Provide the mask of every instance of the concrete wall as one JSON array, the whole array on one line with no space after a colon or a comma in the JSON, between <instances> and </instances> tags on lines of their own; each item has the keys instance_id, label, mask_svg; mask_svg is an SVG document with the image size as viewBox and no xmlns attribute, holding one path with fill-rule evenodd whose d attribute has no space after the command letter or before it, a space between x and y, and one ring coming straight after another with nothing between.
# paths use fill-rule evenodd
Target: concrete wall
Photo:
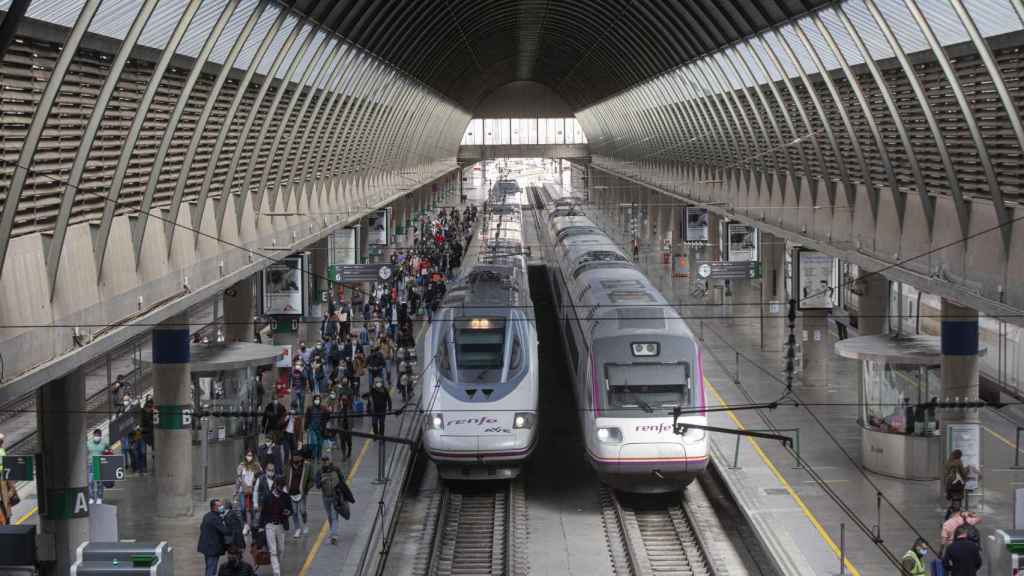
<instances>
[{"instance_id":1,"label":"concrete wall","mask_svg":"<svg viewBox=\"0 0 1024 576\"><path fill-rule=\"evenodd\" d=\"M971 199L969 239L962 243L952 198L936 196L934 230L929 230L917 195L905 196L904 226L900 227L891 193L881 193L877 213L873 213L866 188L859 185L851 188L852 203L845 190L817 180L763 174L739 169L720 169L653 162L624 163L602 156L593 156L593 167L643 186L653 188L727 216L757 226L770 233L850 261L866 271L881 271L885 276L993 316L1007 316L1009 321L1024 324L1024 222L1014 222L1013 240L1008 253L998 232L994 211L985 199Z\"/></svg>"},{"instance_id":2,"label":"concrete wall","mask_svg":"<svg viewBox=\"0 0 1024 576\"><path fill-rule=\"evenodd\" d=\"M3 363L0 402L17 397L69 371L177 311L194 305L252 274L291 251L297 251L403 195L427 188L457 169L453 159L423 167L422 174L430 175L409 190L401 191L383 182L362 186L357 195L343 182L321 182L308 193L292 194L290 203L284 206L282 193L274 209L266 205L257 210L247 201L240 217L235 211L235 198L230 197L220 238L214 222L215 199L208 199L200 229L202 234L193 233L190 210L179 211L178 226L168 241L163 220L147 218L147 231L137 264L131 243L131 215L116 216L102 270L97 269L93 249L91 224L83 223L70 226L55 289L51 295L46 277L46 237L37 233L14 238L0 278L0 353ZM287 216L268 216L266 212L299 213ZM289 250L263 250L275 247Z\"/></svg>"}]
</instances>

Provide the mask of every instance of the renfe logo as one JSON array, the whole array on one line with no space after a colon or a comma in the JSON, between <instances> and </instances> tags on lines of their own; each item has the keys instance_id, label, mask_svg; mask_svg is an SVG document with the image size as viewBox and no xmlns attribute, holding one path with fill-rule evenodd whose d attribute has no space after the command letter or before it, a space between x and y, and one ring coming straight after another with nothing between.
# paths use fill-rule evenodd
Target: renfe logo
<instances>
[{"instance_id":1,"label":"renfe logo","mask_svg":"<svg viewBox=\"0 0 1024 576\"><path fill-rule=\"evenodd\" d=\"M481 426L489 425L498 423L498 419L491 417L478 417L474 418L468 418L453 420L448 424L452 426L459 425L474 424Z\"/></svg>"},{"instance_id":2,"label":"renfe logo","mask_svg":"<svg viewBox=\"0 0 1024 576\"><path fill-rule=\"evenodd\" d=\"M668 424L660 423L656 425L638 425L634 428L638 432L654 432L660 434L667 431L672 433L673 427Z\"/></svg>"}]
</instances>

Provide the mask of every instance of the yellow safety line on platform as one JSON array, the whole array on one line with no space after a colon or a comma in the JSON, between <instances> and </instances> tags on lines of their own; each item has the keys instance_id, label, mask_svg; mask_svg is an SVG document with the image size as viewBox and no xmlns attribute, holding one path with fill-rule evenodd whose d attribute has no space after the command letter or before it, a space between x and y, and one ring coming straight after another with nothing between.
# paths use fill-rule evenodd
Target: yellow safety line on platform
<instances>
[{"instance_id":1,"label":"yellow safety line on platform","mask_svg":"<svg viewBox=\"0 0 1024 576\"><path fill-rule=\"evenodd\" d=\"M768 468L798 506L806 517L816 529L821 537L838 558L842 556L842 552L806 504L769 458L754 437L745 437ZM705 377L704 381L721 406L730 408L730 404L726 403L715 387ZM746 428L731 409L728 409L726 413L738 429L745 430ZM846 557L845 564L847 571L853 576L860 576L860 573Z\"/></svg>"},{"instance_id":2,"label":"yellow safety line on platform","mask_svg":"<svg viewBox=\"0 0 1024 576\"><path fill-rule=\"evenodd\" d=\"M14 525L19 525L23 523L33 516L38 510L38 506L34 506L31 510L23 515L15 521Z\"/></svg>"},{"instance_id":3,"label":"yellow safety line on platform","mask_svg":"<svg viewBox=\"0 0 1024 576\"><path fill-rule=\"evenodd\" d=\"M990 434L1008 446L1012 449L1017 450L1017 446L1012 442L1008 439L1002 435L988 427L989 426L982 425L982 428Z\"/></svg>"},{"instance_id":4,"label":"yellow safety line on platform","mask_svg":"<svg viewBox=\"0 0 1024 576\"><path fill-rule=\"evenodd\" d=\"M329 530L329 520L325 520L320 530L317 538L313 546L310 550L304 563L299 573L299 576L305 576L312 564ZM371 443L369 439L366 439L348 475L346 481L350 484L364 457Z\"/></svg>"}]
</instances>

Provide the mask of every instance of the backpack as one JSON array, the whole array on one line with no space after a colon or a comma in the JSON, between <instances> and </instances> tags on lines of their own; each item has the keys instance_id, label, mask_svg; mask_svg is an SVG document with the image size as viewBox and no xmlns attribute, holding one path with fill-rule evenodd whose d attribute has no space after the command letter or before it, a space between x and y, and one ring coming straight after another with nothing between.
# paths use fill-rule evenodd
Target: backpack
<instances>
[{"instance_id":1,"label":"backpack","mask_svg":"<svg viewBox=\"0 0 1024 576\"><path fill-rule=\"evenodd\" d=\"M949 467L946 472L945 483L948 492L958 492L963 490L965 486L965 481L956 467Z\"/></svg>"},{"instance_id":2,"label":"backpack","mask_svg":"<svg viewBox=\"0 0 1024 576\"><path fill-rule=\"evenodd\" d=\"M321 474L321 488L322 492L325 496L329 495L334 498L340 479L338 470L333 467L328 470L330 471Z\"/></svg>"}]
</instances>

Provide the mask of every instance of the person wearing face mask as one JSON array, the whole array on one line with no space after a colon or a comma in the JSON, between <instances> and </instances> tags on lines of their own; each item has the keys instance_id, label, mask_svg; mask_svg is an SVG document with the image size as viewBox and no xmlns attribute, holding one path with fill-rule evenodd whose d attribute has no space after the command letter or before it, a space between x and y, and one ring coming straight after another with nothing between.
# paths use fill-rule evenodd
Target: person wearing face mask
<instances>
[{"instance_id":1,"label":"person wearing face mask","mask_svg":"<svg viewBox=\"0 0 1024 576\"><path fill-rule=\"evenodd\" d=\"M227 547L231 542L231 532L225 520L227 509L219 499L212 499L210 503L210 509L203 517L201 524L197 551L205 557L205 576L216 576L218 566L220 558L225 552Z\"/></svg>"},{"instance_id":2,"label":"person wearing face mask","mask_svg":"<svg viewBox=\"0 0 1024 576\"><path fill-rule=\"evenodd\" d=\"M926 542L923 538L917 538L914 543L913 547L905 553L901 559L901 566L903 573L912 576L928 576L925 564L925 559L928 552L928 546Z\"/></svg>"},{"instance_id":3,"label":"person wearing face mask","mask_svg":"<svg viewBox=\"0 0 1024 576\"><path fill-rule=\"evenodd\" d=\"M338 499L343 499L350 502L354 501L351 491L345 483L345 479L337 466L333 463L329 454L324 454L321 459L321 466L316 475L316 485L322 492L323 505L328 517L330 541L332 545L337 545L338 510L344 506Z\"/></svg>"},{"instance_id":4,"label":"person wearing face mask","mask_svg":"<svg viewBox=\"0 0 1024 576\"><path fill-rule=\"evenodd\" d=\"M248 532L252 525L254 506L254 489L258 478L262 471L260 465L256 460L253 450L247 450L243 460L238 466L236 472L236 483L235 492L238 503L238 511L245 527L243 531Z\"/></svg>"},{"instance_id":5,"label":"person wearing face mask","mask_svg":"<svg viewBox=\"0 0 1024 576\"><path fill-rule=\"evenodd\" d=\"M289 519L294 516L294 511L292 501L286 493L283 479L279 479L275 484L271 492L266 496L261 504L261 512L260 521L266 531L267 548L270 554L272 569L274 576L281 576L280 561L285 548L285 533L289 527Z\"/></svg>"},{"instance_id":6,"label":"person wearing face mask","mask_svg":"<svg viewBox=\"0 0 1024 576\"><path fill-rule=\"evenodd\" d=\"M258 476L254 484L253 493L254 518L258 520L260 516L262 506L278 480L277 471L281 469L277 467L274 462L270 461L265 464L263 468L263 472Z\"/></svg>"},{"instance_id":7,"label":"person wearing face mask","mask_svg":"<svg viewBox=\"0 0 1024 576\"><path fill-rule=\"evenodd\" d=\"M310 463L306 462L301 451L295 451L286 470L286 489L292 503L294 513L292 517L294 528L293 538L297 539L302 535L308 533L306 504L307 496L313 484L314 472Z\"/></svg>"},{"instance_id":8,"label":"person wearing face mask","mask_svg":"<svg viewBox=\"0 0 1024 576\"><path fill-rule=\"evenodd\" d=\"M311 453L311 457L314 462L319 460L322 450L322 446L326 421L326 414L321 404L322 400L321 395L317 394L313 396L313 403L310 407L306 409L304 421L306 429L306 441Z\"/></svg>"},{"instance_id":9,"label":"person wearing face mask","mask_svg":"<svg viewBox=\"0 0 1024 576\"><path fill-rule=\"evenodd\" d=\"M384 435L385 431L385 419L386 415L392 408L390 393L384 386L383 380L379 378L375 380L373 387L368 394L363 396L369 398L370 404L371 421L373 434L378 435Z\"/></svg>"},{"instance_id":10,"label":"person wearing face mask","mask_svg":"<svg viewBox=\"0 0 1024 576\"><path fill-rule=\"evenodd\" d=\"M91 438L87 445L88 458L87 465L87 476L89 479L89 503L102 503L104 487L102 481L92 480L92 465L94 457L103 455L107 445L103 442L102 430L95 429Z\"/></svg>"}]
</instances>

